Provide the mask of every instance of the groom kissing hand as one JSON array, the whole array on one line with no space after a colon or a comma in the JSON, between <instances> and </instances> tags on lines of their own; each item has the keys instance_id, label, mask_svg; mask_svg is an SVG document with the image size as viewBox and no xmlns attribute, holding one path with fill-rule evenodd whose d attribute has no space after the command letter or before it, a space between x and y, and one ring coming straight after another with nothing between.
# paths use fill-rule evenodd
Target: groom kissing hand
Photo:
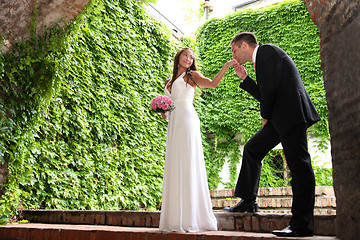
<instances>
[{"instance_id":1,"label":"groom kissing hand","mask_svg":"<svg viewBox=\"0 0 360 240\"><path fill-rule=\"evenodd\" d=\"M263 119L262 128L244 145L242 164L234 195L243 199L233 207L223 208L229 212L255 212L259 209L256 201L261 171L261 162L267 153L281 142L292 177L291 181L293 194L292 215L291 221L285 229L272 231L276 236L313 236L313 217L315 194L315 179L307 144L307 128L321 119L319 116L305 89L298 70L293 60L279 47L273 44L258 44L256 37L253 33L243 32L236 35L231 42L233 57L239 62L234 68L235 72L242 80L239 87L246 91L260 102L260 113ZM243 66L247 62L253 62L256 76L256 82L249 76Z\"/></svg>"},{"instance_id":2,"label":"groom kissing hand","mask_svg":"<svg viewBox=\"0 0 360 240\"><path fill-rule=\"evenodd\" d=\"M240 63L239 63L234 66L234 69L236 73L240 78L244 80L248 75L246 70L244 66L240 65ZM263 122L262 127L263 129L266 124L267 124L268 120L263 118ZM254 65L255 67L255 63L254 61ZM258 98L257 100L259 100ZM234 52L234 49L233 50Z\"/></svg>"}]
</instances>

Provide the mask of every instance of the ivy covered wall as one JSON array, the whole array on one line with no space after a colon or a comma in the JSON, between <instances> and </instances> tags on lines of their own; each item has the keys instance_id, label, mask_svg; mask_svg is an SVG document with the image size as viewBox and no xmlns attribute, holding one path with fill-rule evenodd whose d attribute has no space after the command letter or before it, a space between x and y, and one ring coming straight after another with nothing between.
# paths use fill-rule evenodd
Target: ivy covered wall
<instances>
[{"instance_id":1,"label":"ivy covered wall","mask_svg":"<svg viewBox=\"0 0 360 240\"><path fill-rule=\"evenodd\" d=\"M309 135L318 139L318 148L323 149L329 139L326 100L321 67L320 52L320 40L318 30L311 18L303 1L299 0L283 1L277 5L261 9L240 11L220 19L213 18L200 27L197 37L197 51L202 73L209 77L214 77L224 63L232 58L230 42L236 34L243 31L255 33L260 43L273 43L284 49L294 60L299 70L306 88L322 120L309 130ZM212 166L208 168L210 176L210 186L214 187L222 180L217 177L227 157L230 162L230 182L224 184L230 187L234 187L238 174L236 167L241 157L239 145L246 143L261 126L262 122L259 109L259 103L250 95L238 87L241 80L233 71L229 71L216 89L204 89L202 98L197 105L204 133L209 137L203 140L206 146L207 164ZM261 176L261 186L271 186L278 181L270 171L266 163ZM255 77L252 63L246 63L246 68L249 75ZM264 162L269 162L270 154Z\"/></svg>"},{"instance_id":2,"label":"ivy covered wall","mask_svg":"<svg viewBox=\"0 0 360 240\"><path fill-rule=\"evenodd\" d=\"M0 130L0 161L8 163L9 175L7 184L1 186L0 215L6 218L22 208L74 209L97 209L110 210L147 208L155 209L161 200L161 194L166 128L167 123L159 116L149 111L149 102L155 96L163 93L163 83L170 75L173 56L179 47L170 41L165 31L145 13L138 0L93 0L77 18L65 29L50 29L39 37L33 31L31 41L18 44L13 53L0 56ZM328 139L327 114L320 65L318 33L301 1L291 1L269 9L236 13L222 19L212 19L199 30L196 44L189 38L181 44L195 47L201 71L208 77L214 77L224 63L231 58L230 40L238 31L254 31L262 42L272 42L284 48L295 61L299 68L308 91L322 117L323 121L311 129L310 133L323 140ZM242 156L238 145L245 143L260 126L259 104L238 88L239 80L230 69L224 79L216 89L204 89L197 92L196 107L202 123L203 139L210 188L214 188L220 183L219 173L224 163L225 155L230 157L233 183L237 178L236 164ZM273 180L269 169L262 181L267 185ZM253 74L251 66L247 66L249 73Z\"/></svg>"},{"instance_id":3,"label":"ivy covered wall","mask_svg":"<svg viewBox=\"0 0 360 240\"><path fill-rule=\"evenodd\" d=\"M109 0L93 0L86 8L65 30L49 30L43 35L38 37L34 33L30 42L19 44L13 54L1 55L0 68L2 98L0 102L1 126L0 161L8 163L9 173L8 182L2 186L4 193L0 200L0 215L7 216L16 209L26 208L71 209L99 209L110 210L148 208L156 207L161 198L162 179L166 129L167 123L158 115L150 112L149 102L155 96L163 93L163 82L170 74L170 65L175 51L174 45L159 25L145 13L142 4L136 0L113 1Z\"/></svg>"}]
</instances>

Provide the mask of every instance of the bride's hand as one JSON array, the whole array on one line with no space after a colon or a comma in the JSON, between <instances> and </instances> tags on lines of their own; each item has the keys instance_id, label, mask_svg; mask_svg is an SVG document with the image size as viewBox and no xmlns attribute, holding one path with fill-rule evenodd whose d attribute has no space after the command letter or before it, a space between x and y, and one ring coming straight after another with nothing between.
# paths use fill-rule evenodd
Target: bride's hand
<instances>
[{"instance_id":1,"label":"bride's hand","mask_svg":"<svg viewBox=\"0 0 360 240\"><path fill-rule=\"evenodd\" d=\"M225 63L229 66L227 67L230 67L236 65L238 63L236 59L232 59L229 61Z\"/></svg>"},{"instance_id":2,"label":"bride's hand","mask_svg":"<svg viewBox=\"0 0 360 240\"><path fill-rule=\"evenodd\" d=\"M167 119L167 117L165 113L161 113L162 118L165 120Z\"/></svg>"}]
</instances>

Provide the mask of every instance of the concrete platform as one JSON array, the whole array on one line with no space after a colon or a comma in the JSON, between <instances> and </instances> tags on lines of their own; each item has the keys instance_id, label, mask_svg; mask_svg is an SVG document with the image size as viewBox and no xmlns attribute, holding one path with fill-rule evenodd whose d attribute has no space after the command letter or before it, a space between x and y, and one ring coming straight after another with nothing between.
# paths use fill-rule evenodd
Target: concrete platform
<instances>
[{"instance_id":1,"label":"concrete platform","mask_svg":"<svg viewBox=\"0 0 360 240\"><path fill-rule=\"evenodd\" d=\"M76 225L54 224L45 224L30 223L26 224L11 224L0 226L0 239L3 240L274 240L279 239L328 240L336 240L335 237L318 236L295 238L287 238L277 237L269 233L259 233L235 231L217 231L193 233L168 233L159 231L157 228L131 227L106 226L90 225Z\"/></svg>"},{"instance_id":2,"label":"concrete platform","mask_svg":"<svg viewBox=\"0 0 360 240\"><path fill-rule=\"evenodd\" d=\"M97 225L105 225L110 226L158 228L160 219L160 212L136 211L99 211L87 210L83 211L79 210L27 210L22 212L22 218L32 223L55 224ZM271 233L272 230L285 228L291 220L291 214L278 214L256 213L238 213L214 212L218 222L218 230L223 231L236 231L257 233ZM315 215L314 220L314 234L324 236L335 236L335 225L336 215Z\"/></svg>"}]
</instances>

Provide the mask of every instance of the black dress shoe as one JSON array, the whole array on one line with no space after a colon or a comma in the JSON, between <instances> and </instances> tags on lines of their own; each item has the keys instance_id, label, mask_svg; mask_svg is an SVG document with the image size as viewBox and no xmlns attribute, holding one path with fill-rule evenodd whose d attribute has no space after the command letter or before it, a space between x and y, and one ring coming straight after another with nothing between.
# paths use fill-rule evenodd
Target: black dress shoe
<instances>
[{"instance_id":1,"label":"black dress shoe","mask_svg":"<svg viewBox=\"0 0 360 240\"><path fill-rule=\"evenodd\" d=\"M273 234L277 236L294 237L298 237L313 236L313 232L308 230L303 230L297 229L289 225L285 228L281 230L276 230L272 231L272 235Z\"/></svg>"},{"instance_id":2,"label":"black dress shoe","mask_svg":"<svg viewBox=\"0 0 360 240\"><path fill-rule=\"evenodd\" d=\"M226 207L225 206L224 211L231 212L258 212L258 205L256 201L249 201L241 200L238 204L233 207Z\"/></svg>"}]
</instances>

